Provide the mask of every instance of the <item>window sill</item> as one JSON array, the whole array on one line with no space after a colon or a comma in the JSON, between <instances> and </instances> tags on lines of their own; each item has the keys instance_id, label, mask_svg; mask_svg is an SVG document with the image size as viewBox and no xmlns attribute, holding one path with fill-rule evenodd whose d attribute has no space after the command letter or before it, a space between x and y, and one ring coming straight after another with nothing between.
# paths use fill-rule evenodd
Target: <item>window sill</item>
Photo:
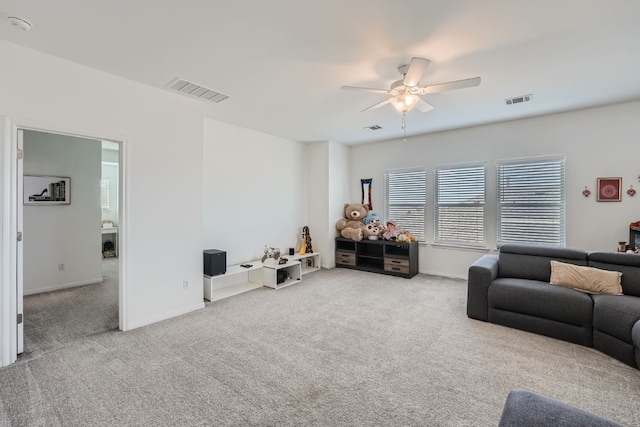
<instances>
[{"instance_id":1,"label":"window sill","mask_svg":"<svg viewBox=\"0 0 640 427\"><path fill-rule=\"evenodd\" d=\"M435 248L442 249L461 250L466 251L489 253L492 250L488 247L469 246L452 244L438 243L432 243L431 246Z\"/></svg>"}]
</instances>

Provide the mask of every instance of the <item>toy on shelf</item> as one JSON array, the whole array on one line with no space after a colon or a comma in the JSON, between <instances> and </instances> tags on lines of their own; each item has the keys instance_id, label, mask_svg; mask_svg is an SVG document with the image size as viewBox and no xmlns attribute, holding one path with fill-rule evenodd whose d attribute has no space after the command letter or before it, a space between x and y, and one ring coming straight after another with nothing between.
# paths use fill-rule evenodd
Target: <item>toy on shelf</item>
<instances>
[{"instance_id":1,"label":"toy on shelf","mask_svg":"<svg viewBox=\"0 0 640 427\"><path fill-rule=\"evenodd\" d=\"M344 213L344 217L338 220L336 224L336 228L342 237L353 240L357 242L363 240L365 224L363 221L367 214L367 205L361 204L345 204Z\"/></svg>"},{"instance_id":2,"label":"toy on shelf","mask_svg":"<svg viewBox=\"0 0 640 427\"><path fill-rule=\"evenodd\" d=\"M273 259L277 261L280 257L281 253L279 248L267 247L265 244L264 254L261 260L263 263L268 259Z\"/></svg>"},{"instance_id":3,"label":"toy on shelf","mask_svg":"<svg viewBox=\"0 0 640 427\"><path fill-rule=\"evenodd\" d=\"M303 231L302 236L302 243L301 248L299 252L299 255L303 255L307 253L309 254L313 253L312 242L312 240L310 234L309 228L308 226L304 226L302 230Z\"/></svg>"}]
</instances>

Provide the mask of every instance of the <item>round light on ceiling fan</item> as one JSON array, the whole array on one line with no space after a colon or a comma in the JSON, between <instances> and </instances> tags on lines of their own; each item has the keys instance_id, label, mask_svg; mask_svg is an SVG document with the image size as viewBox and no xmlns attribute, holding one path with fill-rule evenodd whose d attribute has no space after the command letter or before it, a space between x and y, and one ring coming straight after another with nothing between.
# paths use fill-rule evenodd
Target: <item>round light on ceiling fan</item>
<instances>
[{"instance_id":1,"label":"round light on ceiling fan","mask_svg":"<svg viewBox=\"0 0 640 427\"><path fill-rule=\"evenodd\" d=\"M395 97L390 100L390 102L397 111L404 114L413 109L415 105L416 105L418 101L418 97L409 93L402 93Z\"/></svg>"}]
</instances>

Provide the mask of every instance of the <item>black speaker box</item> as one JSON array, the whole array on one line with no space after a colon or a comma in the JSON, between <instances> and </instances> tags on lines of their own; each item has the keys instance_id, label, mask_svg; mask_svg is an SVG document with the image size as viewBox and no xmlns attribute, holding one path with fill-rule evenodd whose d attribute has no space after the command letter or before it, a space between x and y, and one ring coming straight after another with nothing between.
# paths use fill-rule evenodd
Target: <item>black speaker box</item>
<instances>
[{"instance_id":1,"label":"black speaker box","mask_svg":"<svg viewBox=\"0 0 640 427\"><path fill-rule=\"evenodd\" d=\"M204 274L208 276L213 276L222 274L226 273L226 251L223 251L215 249L203 250L204 258Z\"/></svg>"}]
</instances>

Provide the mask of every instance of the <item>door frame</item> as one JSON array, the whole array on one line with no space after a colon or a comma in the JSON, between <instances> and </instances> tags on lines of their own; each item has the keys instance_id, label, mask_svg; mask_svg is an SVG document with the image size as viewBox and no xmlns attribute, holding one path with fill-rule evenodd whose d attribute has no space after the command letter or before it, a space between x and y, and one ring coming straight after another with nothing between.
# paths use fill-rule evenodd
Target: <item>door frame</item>
<instances>
[{"instance_id":1,"label":"door frame","mask_svg":"<svg viewBox=\"0 0 640 427\"><path fill-rule=\"evenodd\" d=\"M118 197L119 269L119 330L128 330L126 272L127 250L127 226L128 208L126 202L127 198L126 153L127 137L82 129L74 129L5 116L0 124L2 131L2 159L2 213L2 247L0 251L1 255L2 274L0 278L0 337L0 366L6 366L16 361L18 353L18 329L17 325L18 291L18 266L23 264L19 261L17 243L18 224L23 222L18 217L18 204L23 201L18 191L18 169L17 163L18 153L18 130L28 130L100 140L108 140L119 144L119 186Z\"/></svg>"}]
</instances>

